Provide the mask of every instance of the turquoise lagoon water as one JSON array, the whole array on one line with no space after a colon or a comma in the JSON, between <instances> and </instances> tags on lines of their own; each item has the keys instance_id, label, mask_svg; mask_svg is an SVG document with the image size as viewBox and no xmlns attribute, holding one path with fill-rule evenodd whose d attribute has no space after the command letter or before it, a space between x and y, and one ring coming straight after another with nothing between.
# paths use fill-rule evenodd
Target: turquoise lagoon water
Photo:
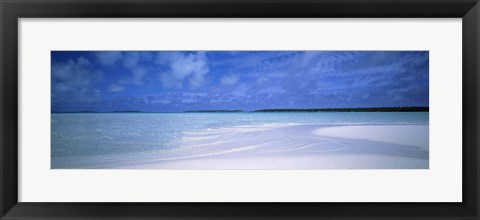
<instances>
[{"instance_id":1,"label":"turquoise lagoon water","mask_svg":"<svg viewBox=\"0 0 480 220\"><path fill-rule=\"evenodd\" d=\"M119 165L125 165L143 162L153 161L164 154L182 150L184 140L193 134L197 137L202 134L216 134L220 136L239 131L231 128L254 127L258 128L297 125L342 125L363 124L374 125L397 124L428 124L429 120L428 112L318 112L314 113L84 113L51 113L51 168L98 168ZM189 148L195 148L195 144L190 144Z\"/></svg>"}]
</instances>

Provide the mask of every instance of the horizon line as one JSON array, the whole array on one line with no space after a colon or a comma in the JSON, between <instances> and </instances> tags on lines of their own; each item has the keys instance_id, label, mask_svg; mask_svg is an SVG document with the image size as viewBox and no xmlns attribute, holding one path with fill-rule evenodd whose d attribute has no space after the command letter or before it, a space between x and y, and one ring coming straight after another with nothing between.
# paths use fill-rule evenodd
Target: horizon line
<instances>
[{"instance_id":1,"label":"horizon line","mask_svg":"<svg viewBox=\"0 0 480 220\"><path fill-rule=\"evenodd\" d=\"M247 110L233 109L235 110L221 109L203 109L195 110L173 111L152 111L130 110L125 110L103 111L86 110L72 111L51 111L51 113L200 113L204 112L219 113L230 113L241 112L246 113L250 112L254 113L255 112L259 113L268 112L296 112L294 111L303 112L316 112L320 111L329 112L335 112L335 110L345 111L354 110L377 110L373 112L383 112L381 110L392 110L409 109L419 111L429 111L429 106L398 106L394 107L356 107L322 108L273 108L265 109Z\"/></svg>"}]
</instances>

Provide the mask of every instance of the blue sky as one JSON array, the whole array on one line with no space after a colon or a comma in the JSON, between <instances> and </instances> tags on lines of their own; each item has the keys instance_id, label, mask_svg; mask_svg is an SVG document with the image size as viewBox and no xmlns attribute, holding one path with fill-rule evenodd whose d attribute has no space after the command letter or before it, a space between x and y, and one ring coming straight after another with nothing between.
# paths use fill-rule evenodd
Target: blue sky
<instances>
[{"instance_id":1,"label":"blue sky","mask_svg":"<svg viewBox=\"0 0 480 220\"><path fill-rule=\"evenodd\" d=\"M178 112L192 110L210 110L214 109L235 110L249 110L275 108L333 108L356 107L429 106L429 51L51 51L51 89L52 111L98 111L102 112L128 110L135 110L153 112Z\"/></svg>"}]
</instances>

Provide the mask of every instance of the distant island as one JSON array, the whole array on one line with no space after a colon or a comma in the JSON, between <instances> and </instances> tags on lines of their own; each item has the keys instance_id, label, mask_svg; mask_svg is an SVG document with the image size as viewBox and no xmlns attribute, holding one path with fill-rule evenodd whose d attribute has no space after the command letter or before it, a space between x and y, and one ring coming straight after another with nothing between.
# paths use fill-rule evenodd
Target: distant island
<instances>
[{"instance_id":1,"label":"distant island","mask_svg":"<svg viewBox=\"0 0 480 220\"><path fill-rule=\"evenodd\" d=\"M370 108L329 108L307 109L268 109L256 110L253 112L427 112L429 111L429 107L372 107Z\"/></svg>"},{"instance_id":2,"label":"distant island","mask_svg":"<svg viewBox=\"0 0 480 220\"><path fill-rule=\"evenodd\" d=\"M191 111L184 111L187 113L203 113L201 112L208 113L222 113L239 112L245 112L242 110L195 110Z\"/></svg>"},{"instance_id":3,"label":"distant island","mask_svg":"<svg viewBox=\"0 0 480 220\"><path fill-rule=\"evenodd\" d=\"M81 110L83 111L53 111L50 113L100 113L100 112L85 110Z\"/></svg>"},{"instance_id":4,"label":"distant island","mask_svg":"<svg viewBox=\"0 0 480 220\"><path fill-rule=\"evenodd\" d=\"M204 110L184 111L188 113L205 112L209 113L236 112L428 112L430 107L370 107L368 108L326 108L304 109L263 109L250 111L236 110Z\"/></svg>"},{"instance_id":5,"label":"distant island","mask_svg":"<svg viewBox=\"0 0 480 220\"><path fill-rule=\"evenodd\" d=\"M53 111L50 113L144 113L143 111L133 110L123 110L108 112L89 111L81 110L83 111ZM145 113L147 113L146 111Z\"/></svg>"}]
</instances>

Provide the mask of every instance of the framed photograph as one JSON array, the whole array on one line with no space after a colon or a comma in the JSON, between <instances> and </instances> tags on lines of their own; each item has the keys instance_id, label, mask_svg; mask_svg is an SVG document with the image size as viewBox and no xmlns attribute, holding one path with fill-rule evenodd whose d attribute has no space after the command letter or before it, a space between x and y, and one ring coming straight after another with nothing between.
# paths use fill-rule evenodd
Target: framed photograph
<instances>
[{"instance_id":1,"label":"framed photograph","mask_svg":"<svg viewBox=\"0 0 480 220\"><path fill-rule=\"evenodd\" d=\"M433 0L395 1L338 1L324 0L302 1L281 0L267 1L129 1L62 0L14 1L1 1L1 156L0 219L201 219L239 218L246 219L479 219L479 108L479 32L480 6L476 0L456 1Z\"/></svg>"}]
</instances>

